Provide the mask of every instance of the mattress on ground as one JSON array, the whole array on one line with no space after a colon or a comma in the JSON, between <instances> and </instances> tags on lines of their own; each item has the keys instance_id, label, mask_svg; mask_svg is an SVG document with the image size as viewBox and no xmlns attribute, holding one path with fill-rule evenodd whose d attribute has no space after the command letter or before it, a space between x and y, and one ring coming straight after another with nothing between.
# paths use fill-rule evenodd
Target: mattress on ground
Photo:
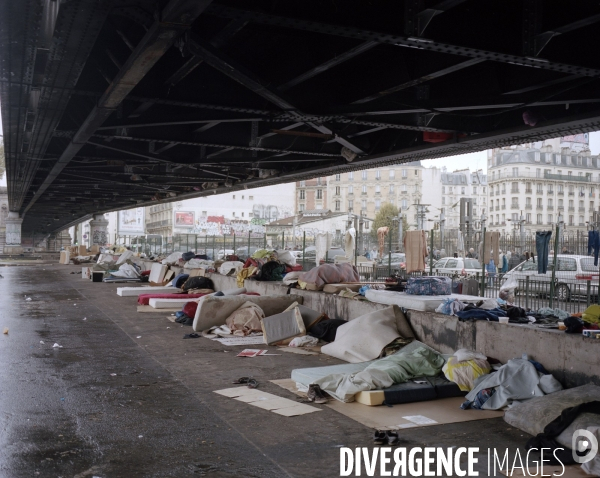
<instances>
[{"instance_id":1,"label":"mattress on ground","mask_svg":"<svg viewBox=\"0 0 600 478\"><path fill-rule=\"evenodd\" d=\"M361 372L369 365L375 362L376 360L358 363L347 363L336 365L321 367L298 369L292 370L291 379L300 384L307 386L313 383L316 379L324 377L331 374L348 373L348 374ZM424 347L433 350L432 348L421 342L415 340L399 350L402 352L411 352L420 347Z\"/></svg>"},{"instance_id":2,"label":"mattress on ground","mask_svg":"<svg viewBox=\"0 0 600 478\"><path fill-rule=\"evenodd\" d=\"M408 294L401 292L386 291L370 289L366 291L365 297L372 302L388 305L396 305L408 309L427 312L434 312L437 307L445 300L449 298L453 299L457 299L463 302L477 302L485 299L481 297L457 294L437 296L419 296Z\"/></svg>"},{"instance_id":3,"label":"mattress on ground","mask_svg":"<svg viewBox=\"0 0 600 478\"><path fill-rule=\"evenodd\" d=\"M151 299L190 299L188 300L196 299L208 294L146 294L138 296L138 305L149 305Z\"/></svg>"},{"instance_id":4,"label":"mattress on ground","mask_svg":"<svg viewBox=\"0 0 600 478\"><path fill-rule=\"evenodd\" d=\"M452 397L465 396L466 393L461 391L459 387L454 383L449 381L442 375L435 377L423 377L415 378L408 382L394 385L388 388L383 390L386 404L394 404L407 403Z\"/></svg>"},{"instance_id":5,"label":"mattress on ground","mask_svg":"<svg viewBox=\"0 0 600 478\"><path fill-rule=\"evenodd\" d=\"M117 295L124 297L136 296L153 293L158 293L172 291L176 289L171 286L154 286L156 287L147 286L137 287L121 287L117 288Z\"/></svg>"}]
</instances>

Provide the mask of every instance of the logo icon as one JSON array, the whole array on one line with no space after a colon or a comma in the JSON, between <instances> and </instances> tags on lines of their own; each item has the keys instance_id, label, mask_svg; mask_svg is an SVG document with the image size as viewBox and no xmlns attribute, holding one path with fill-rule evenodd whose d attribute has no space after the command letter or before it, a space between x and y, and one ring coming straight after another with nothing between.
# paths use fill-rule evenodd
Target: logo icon
<instances>
[{"instance_id":1,"label":"logo icon","mask_svg":"<svg viewBox=\"0 0 600 478\"><path fill-rule=\"evenodd\" d=\"M598 441L594 435L587 430L581 429L575 431L572 438L572 453L574 461L580 464L586 463L594 459L598 452ZM587 451L588 453L581 455L581 454Z\"/></svg>"}]
</instances>

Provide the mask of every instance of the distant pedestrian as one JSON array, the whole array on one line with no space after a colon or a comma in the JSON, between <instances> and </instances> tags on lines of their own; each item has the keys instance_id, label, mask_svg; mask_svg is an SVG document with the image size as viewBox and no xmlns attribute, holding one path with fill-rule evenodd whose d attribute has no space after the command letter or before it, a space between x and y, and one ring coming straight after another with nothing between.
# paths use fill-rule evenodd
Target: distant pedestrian
<instances>
[{"instance_id":1,"label":"distant pedestrian","mask_svg":"<svg viewBox=\"0 0 600 478\"><path fill-rule=\"evenodd\" d=\"M493 259L490 259L490 261L486 266L486 270L488 274L488 285L491 286L493 285L495 276L496 276L496 266Z\"/></svg>"},{"instance_id":2,"label":"distant pedestrian","mask_svg":"<svg viewBox=\"0 0 600 478\"><path fill-rule=\"evenodd\" d=\"M470 248L468 254L467 253L467 258L475 258L475 253L474 248Z\"/></svg>"}]
</instances>

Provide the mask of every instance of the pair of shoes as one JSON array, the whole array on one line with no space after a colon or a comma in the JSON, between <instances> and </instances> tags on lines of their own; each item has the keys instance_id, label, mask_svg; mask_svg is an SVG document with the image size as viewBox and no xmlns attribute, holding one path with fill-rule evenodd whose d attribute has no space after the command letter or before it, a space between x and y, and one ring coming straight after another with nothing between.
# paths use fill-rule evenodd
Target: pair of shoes
<instances>
[{"instance_id":1,"label":"pair of shoes","mask_svg":"<svg viewBox=\"0 0 600 478\"><path fill-rule=\"evenodd\" d=\"M183 339L188 339L199 338L200 336L199 334L195 333L191 333L189 334L185 334L183 337Z\"/></svg>"},{"instance_id":2,"label":"pair of shoes","mask_svg":"<svg viewBox=\"0 0 600 478\"><path fill-rule=\"evenodd\" d=\"M249 377L242 377L231 383L238 384L247 384L248 388L254 389L258 388L259 384L257 380Z\"/></svg>"},{"instance_id":3,"label":"pair of shoes","mask_svg":"<svg viewBox=\"0 0 600 478\"><path fill-rule=\"evenodd\" d=\"M309 402L313 402L319 404L323 404L328 402L327 395L322 390L319 385L315 384L310 384L307 394L307 398Z\"/></svg>"},{"instance_id":4,"label":"pair of shoes","mask_svg":"<svg viewBox=\"0 0 600 478\"><path fill-rule=\"evenodd\" d=\"M392 445L397 445L399 441L398 432L390 430L385 431L375 430L373 437L373 441L375 445L381 445L385 444Z\"/></svg>"}]
</instances>

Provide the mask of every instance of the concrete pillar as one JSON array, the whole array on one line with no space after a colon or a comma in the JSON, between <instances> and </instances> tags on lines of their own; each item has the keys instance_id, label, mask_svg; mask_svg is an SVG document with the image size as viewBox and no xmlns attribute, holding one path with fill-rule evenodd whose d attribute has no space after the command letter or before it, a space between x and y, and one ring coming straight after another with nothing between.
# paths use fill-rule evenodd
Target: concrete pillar
<instances>
[{"instance_id":1,"label":"concrete pillar","mask_svg":"<svg viewBox=\"0 0 600 478\"><path fill-rule=\"evenodd\" d=\"M107 232L108 225L108 221L103 214L95 214L90 222L91 244L96 245L104 246L109 243L108 230Z\"/></svg>"},{"instance_id":2,"label":"concrete pillar","mask_svg":"<svg viewBox=\"0 0 600 478\"><path fill-rule=\"evenodd\" d=\"M23 253L23 249L21 245L21 226L23 219L19 217L18 212L9 212L8 216L5 220L6 226L6 244L4 247L4 254L19 254Z\"/></svg>"}]
</instances>

